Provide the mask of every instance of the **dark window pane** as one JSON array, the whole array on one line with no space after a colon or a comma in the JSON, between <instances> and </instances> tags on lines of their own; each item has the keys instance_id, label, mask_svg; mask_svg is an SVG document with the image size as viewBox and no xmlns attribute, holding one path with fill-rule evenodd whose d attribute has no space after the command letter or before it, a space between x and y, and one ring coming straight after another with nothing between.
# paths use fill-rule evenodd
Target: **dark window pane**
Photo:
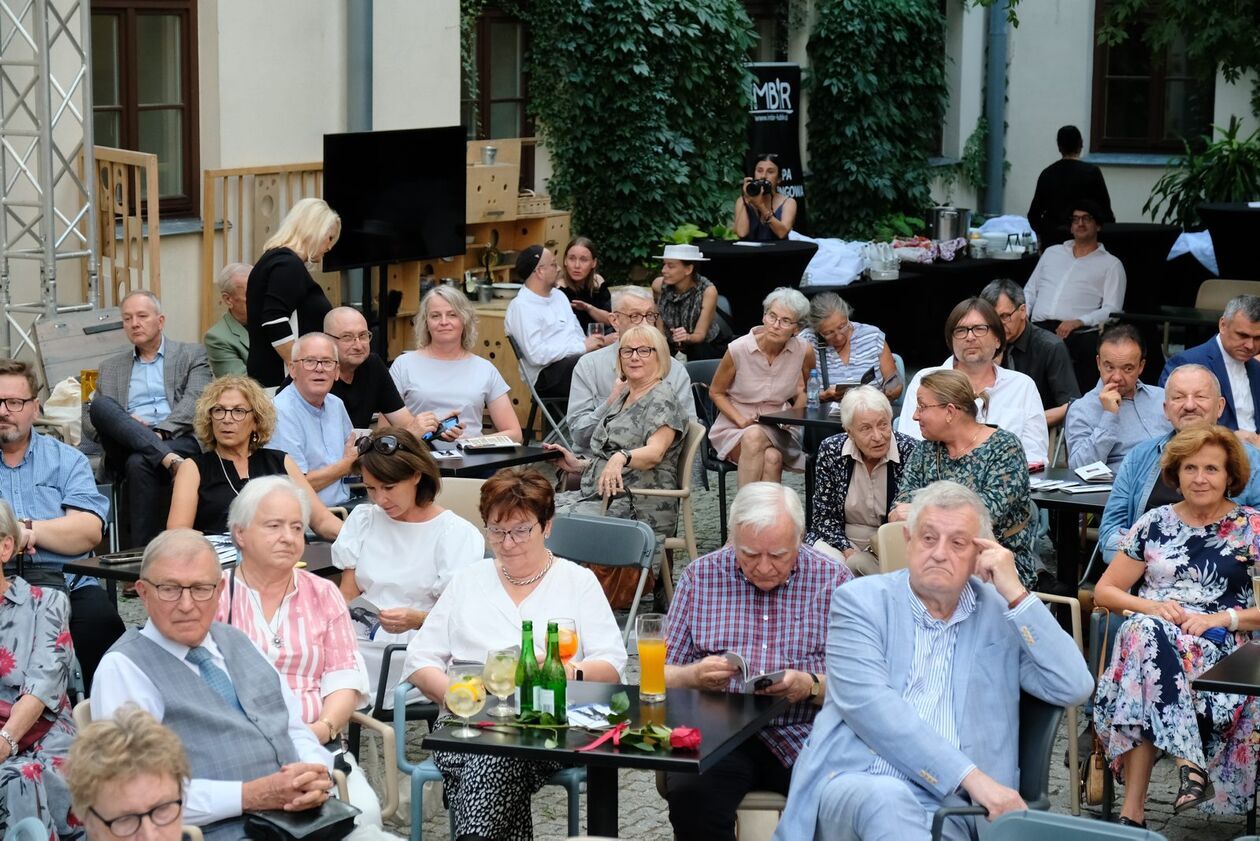
<instances>
[{"instance_id":1,"label":"dark window pane","mask_svg":"<svg viewBox=\"0 0 1260 841\"><path fill-rule=\"evenodd\" d=\"M1163 138L1177 140L1195 138L1209 131L1212 114L1213 99L1211 88L1202 82L1191 80L1172 80L1165 83L1165 103L1163 124Z\"/></svg>"},{"instance_id":2,"label":"dark window pane","mask_svg":"<svg viewBox=\"0 0 1260 841\"><path fill-rule=\"evenodd\" d=\"M490 104L490 123L487 134L487 138L505 138L521 136L521 105L517 102L500 102Z\"/></svg>"},{"instance_id":3,"label":"dark window pane","mask_svg":"<svg viewBox=\"0 0 1260 841\"><path fill-rule=\"evenodd\" d=\"M118 52L118 33L119 21L118 16L95 14L91 17L92 59L92 96L95 105L106 106L119 104L119 78L120 64Z\"/></svg>"},{"instance_id":4,"label":"dark window pane","mask_svg":"<svg viewBox=\"0 0 1260 841\"><path fill-rule=\"evenodd\" d=\"M521 96L521 42L522 26L515 22L495 22L489 26L490 58L490 77L488 91L490 100L498 99L515 98Z\"/></svg>"},{"instance_id":5,"label":"dark window pane","mask_svg":"<svg viewBox=\"0 0 1260 841\"><path fill-rule=\"evenodd\" d=\"M94 144L107 147L119 148L121 143L120 132L120 116L119 112L97 110L94 114L93 126L94 136Z\"/></svg>"},{"instance_id":6,"label":"dark window pane","mask_svg":"<svg viewBox=\"0 0 1260 841\"><path fill-rule=\"evenodd\" d=\"M1150 50L1141 40L1139 33L1134 32L1122 43L1108 48L1108 57L1106 71L1108 76L1149 76L1151 71L1151 61Z\"/></svg>"},{"instance_id":7,"label":"dark window pane","mask_svg":"<svg viewBox=\"0 0 1260 841\"><path fill-rule=\"evenodd\" d=\"M159 191L161 196L177 195L184 193L183 174L183 156L182 113L174 108L139 112L139 151L157 154L158 158Z\"/></svg>"},{"instance_id":8,"label":"dark window pane","mask_svg":"<svg viewBox=\"0 0 1260 841\"><path fill-rule=\"evenodd\" d=\"M1105 136L1114 139L1146 139L1148 134L1148 119L1150 110L1149 83L1144 80L1109 80L1106 86L1105 119Z\"/></svg>"},{"instance_id":9,"label":"dark window pane","mask_svg":"<svg viewBox=\"0 0 1260 841\"><path fill-rule=\"evenodd\" d=\"M182 104L181 61L182 44L181 35L182 19L177 15L141 14L137 18L138 106Z\"/></svg>"},{"instance_id":10,"label":"dark window pane","mask_svg":"<svg viewBox=\"0 0 1260 841\"><path fill-rule=\"evenodd\" d=\"M1165 76L1186 76L1189 72L1184 35L1178 35L1172 43L1167 47L1165 55Z\"/></svg>"}]
</instances>

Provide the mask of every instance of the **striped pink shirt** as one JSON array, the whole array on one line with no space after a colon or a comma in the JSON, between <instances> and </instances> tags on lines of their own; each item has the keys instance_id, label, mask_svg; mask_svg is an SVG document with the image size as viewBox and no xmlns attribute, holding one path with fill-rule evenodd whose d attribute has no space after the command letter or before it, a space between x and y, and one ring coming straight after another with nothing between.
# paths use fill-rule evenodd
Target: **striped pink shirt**
<instances>
[{"instance_id":1,"label":"striped pink shirt","mask_svg":"<svg viewBox=\"0 0 1260 841\"><path fill-rule=\"evenodd\" d=\"M360 704L368 702L368 679L359 654L352 624L344 599L335 584L304 570L294 569L294 584L270 622L265 619L259 597L238 572L233 593L231 569L223 571L226 582L215 619L232 625L246 634L286 680L300 702L303 721L309 724L319 719L324 697L337 690L351 688L361 693Z\"/></svg>"}]
</instances>

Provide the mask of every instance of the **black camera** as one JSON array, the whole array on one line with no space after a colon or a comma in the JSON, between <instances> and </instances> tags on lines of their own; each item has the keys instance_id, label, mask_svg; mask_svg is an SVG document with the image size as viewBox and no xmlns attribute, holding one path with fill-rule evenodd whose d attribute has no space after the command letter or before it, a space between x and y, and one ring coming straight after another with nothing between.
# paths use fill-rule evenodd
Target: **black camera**
<instances>
[{"instance_id":1,"label":"black camera","mask_svg":"<svg viewBox=\"0 0 1260 841\"><path fill-rule=\"evenodd\" d=\"M745 190L746 194L753 197L762 195L763 193L768 194L772 194L774 190L773 184L767 179L753 179L747 183Z\"/></svg>"}]
</instances>

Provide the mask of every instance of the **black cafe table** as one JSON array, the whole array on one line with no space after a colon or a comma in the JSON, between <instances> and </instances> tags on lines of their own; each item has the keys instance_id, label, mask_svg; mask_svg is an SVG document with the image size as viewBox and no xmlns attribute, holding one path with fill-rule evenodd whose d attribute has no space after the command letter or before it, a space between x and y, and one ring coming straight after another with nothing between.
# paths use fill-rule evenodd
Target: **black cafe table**
<instances>
[{"instance_id":1,"label":"black cafe table","mask_svg":"<svg viewBox=\"0 0 1260 841\"><path fill-rule=\"evenodd\" d=\"M802 408L790 408L773 413L760 415L758 421L786 426L801 426L805 430L803 447L806 457L805 480L805 504L807 529L812 525L812 500L815 478L815 462L818 446L824 438L840 433L844 431L839 414L830 412L833 404L827 403L816 409Z\"/></svg>"},{"instance_id":2,"label":"black cafe table","mask_svg":"<svg viewBox=\"0 0 1260 841\"><path fill-rule=\"evenodd\" d=\"M1056 548L1059 581L1075 592L1079 580L1081 548L1078 515L1087 513L1101 516L1110 494L1109 490L1073 494L1061 491L1032 490L1030 496L1036 504L1050 513L1051 537ZM1049 468L1042 472L1030 475L1032 479L1081 482L1080 478L1069 468Z\"/></svg>"},{"instance_id":3,"label":"black cafe table","mask_svg":"<svg viewBox=\"0 0 1260 841\"><path fill-rule=\"evenodd\" d=\"M563 730L555 748L545 744L551 733L523 732L509 728L486 730L475 738L463 739L450 736L444 726L426 736L423 741L424 749L466 753L487 754L587 766L587 832L600 837L618 837L618 768L628 768L695 774L704 773L789 706L784 697L669 688L666 701L659 704L639 704L637 686L574 681L568 684L568 704L607 703L616 691L625 691L630 701L631 727L650 722L672 727L683 726L700 728L702 742L698 751L673 751L665 753L645 753L633 748L619 749L608 742L591 751L579 752L575 749L591 742L598 735L586 730ZM473 721L496 721L483 713Z\"/></svg>"},{"instance_id":4,"label":"black cafe table","mask_svg":"<svg viewBox=\"0 0 1260 841\"><path fill-rule=\"evenodd\" d=\"M1195 691L1260 696L1260 644L1253 642L1238 647L1234 651L1193 681L1192 686ZM1251 835L1256 832L1256 810L1252 809L1247 812L1246 834Z\"/></svg>"},{"instance_id":5,"label":"black cafe table","mask_svg":"<svg viewBox=\"0 0 1260 841\"><path fill-rule=\"evenodd\" d=\"M745 243L707 240L694 242L708 261L696 263L698 273L712 281L731 306L732 326L737 337L763 322L762 300L777 287L798 288L806 268L818 249L816 243L787 240L764 243Z\"/></svg>"},{"instance_id":6,"label":"black cafe table","mask_svg":"<svg viewBox=\"0 0 1260 841\"><path fill-rule=\"evenodd\" d=\"M1170 330L1173 325L1187 328L1186 345L1191 346L1198 344L1216 333L1222 310L1168 305L1159 305L1154 311L1148 312L1114 311L1109 315L1112 320L1137 324L1162 325L1162 348L1166 359L1169 355Z\"/></svg>"},{"instance_id":7,"label":"black cafe table","mask_svg":"<svg viewBox=\"0 0 1260 841\"><path fill-rule=\"evenodd\" d=\"M440 473L443 477L472 478L481 478L497 470L558 458L561 454L557 451L533 445L519 445L512 448L498 449L482 452L467 452L455 447L439 447L440 451L453 454L448 456L440 456L436 458Z\"/></svg>"}]
</instances>

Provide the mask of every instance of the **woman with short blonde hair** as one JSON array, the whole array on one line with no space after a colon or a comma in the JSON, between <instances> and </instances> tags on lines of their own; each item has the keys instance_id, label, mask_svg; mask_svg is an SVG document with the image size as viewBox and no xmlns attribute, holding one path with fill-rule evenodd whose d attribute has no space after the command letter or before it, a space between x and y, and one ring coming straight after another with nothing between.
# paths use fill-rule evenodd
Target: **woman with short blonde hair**
<instances>
[{"instance_id":1,"label":"woman with short blonde hair","mask_svg":"<svg viewBox=\"0 0 1260 841\"><path fill-rule=\"evenodd\" d=\"M283 383L291 346L297 336L322 331L324 318L332 307L322 288L311 275L307 264L317 264L339 239L341 219L321 198L304 198L294 204L276 232L264 245L264 252L250 273L246 288L247 324L250 340L246 371L264 387L278 387Z\"/></svg>"}]
</instances>

